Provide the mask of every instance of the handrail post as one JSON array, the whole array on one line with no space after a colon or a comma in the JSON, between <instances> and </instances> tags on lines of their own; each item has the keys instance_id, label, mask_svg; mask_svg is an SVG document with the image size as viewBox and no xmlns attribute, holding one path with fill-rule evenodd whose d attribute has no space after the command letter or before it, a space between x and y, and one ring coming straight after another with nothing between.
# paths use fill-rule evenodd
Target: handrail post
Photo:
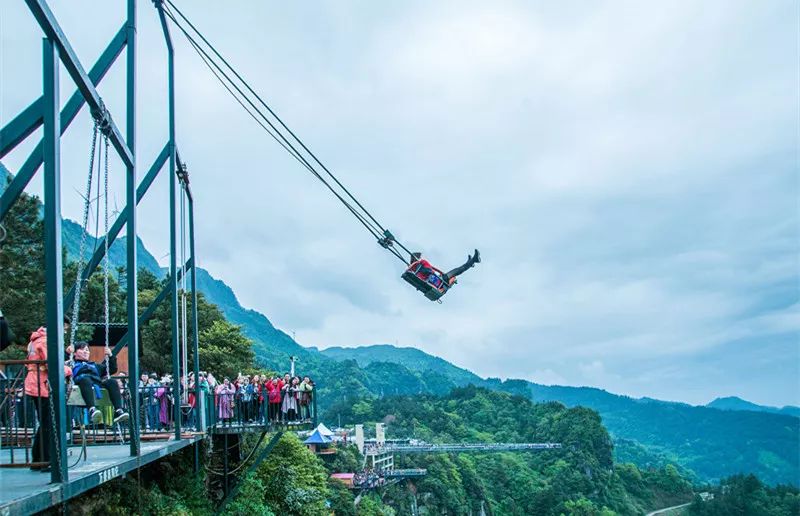
<instances>
[{"instance_id":1,"label":"handrail post","mask_svg":"<svg viewBox=\"0 0 800 516\"><path fill-rule=\"evenodd\" d=\"M138 387L139 377L138 287L137 240L137 223L136 219L137 203L137 174L135 160L127 167L126 188L127 221L126 226L127 259L126 266L127 296L127 322L129 335L128 352L131 416L132 420L130 446L130 454L138 457L140 444L140 400ZM126 142L131 155L136 156L136 0L128 0L126 29L127 39L126 63L127 67L127 99Z\"/></svg>"},{"instance_id":2,"label":"handrail post","mask_svg":"<svg viewBox=\"0 0 800 516\"><path fill-rule=\"evenodd\" d=\"M50 442L51 481L55 483L68 482L65 430L65 394L63 311L63 296L60 170L60 111L59 70L60 62L58 48L53 40L45 37L43 44L44 125L43 130L44 184L45 214L44 218L45 242L47 357L48 380L50 391L48 414L39 414L40 422L52 418L50 429L53 433Z\"/></svg>"}]
</instances>

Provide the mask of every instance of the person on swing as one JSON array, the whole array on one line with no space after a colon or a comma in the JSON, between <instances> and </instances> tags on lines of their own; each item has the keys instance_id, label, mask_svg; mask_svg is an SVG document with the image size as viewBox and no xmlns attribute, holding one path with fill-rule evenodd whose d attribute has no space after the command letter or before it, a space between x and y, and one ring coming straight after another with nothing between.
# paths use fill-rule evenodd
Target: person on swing
<instances>
[{"instance_id":1,"label":"person on swing","mask_svg":"<svg viewBox=\"0 0 800 516\"><path fill-rule=\"evenodd\" d=\"M445 273L435 267L429 262L423 258L420 252L411 253L412 263L409 265L408 270L414 269L417 265L421 265L419 271L417 271L416 276L437 288L441 288L445 283L448 288L456 282L456 277L460 275L481 261L479 250L475 249L473 255L468 255L467 261L462 265L451 270Z\"/></svg>"},{"instance_id":2,"label":"person on swing","mask_svg":"<svg viewBox=\"0 0 800 516\"><path fill-rule=\"evenodd\" d=\"M102 412L95 407L95 398L101 396L100 388L105 387L109 394L114 410L113 422L115 423L127 420L130 416L123 408L119 384L115 379L109 378L110 374L117 373L117 361L109 348L105 348L105 354L108 358L108 370L105 363L97 363L89 361L90 351L88 342L75 342L75 363L72 369L73 380L79 388L86 406L89 410L89 416L91 421L96 424L102 422Z\"/></svg>"}]
</instances>

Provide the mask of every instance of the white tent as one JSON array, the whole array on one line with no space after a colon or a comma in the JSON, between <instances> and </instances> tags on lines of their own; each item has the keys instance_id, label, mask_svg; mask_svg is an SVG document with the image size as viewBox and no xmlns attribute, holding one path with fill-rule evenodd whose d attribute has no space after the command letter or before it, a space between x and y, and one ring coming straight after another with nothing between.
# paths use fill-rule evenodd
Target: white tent
<instances>
[{"instance_id":1,"label":"white tent","mask_svg":"<svg viewBox=\"0 0 800 516\"><path fill-rule=\"evenodd\" d=\"M334 433L323 424L321 423L316 427L316 431L317 431L322 435L328 437L333 437Z\"/></svg>"}]
</instances>

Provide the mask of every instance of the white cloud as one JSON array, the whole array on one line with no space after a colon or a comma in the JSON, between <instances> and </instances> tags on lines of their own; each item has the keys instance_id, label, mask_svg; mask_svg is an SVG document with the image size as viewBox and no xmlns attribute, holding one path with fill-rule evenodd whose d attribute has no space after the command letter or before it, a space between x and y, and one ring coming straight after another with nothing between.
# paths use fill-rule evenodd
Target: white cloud
<instances>
[{"instance_id":1,"label":"white cloud","mask_svg":"<svg viewBox=\"0 0 800 516\"><path fill-rule=\"evenodd\" d=\"M796 8L788 4L754 5L745 1L677 2L655 5L627 2L537 4L510 2L417 2L399 5L322 3L319 7L254 2L248 16L212 3L186 4L187 13L340 177L400 238L444 267L459 264L473 247L480 247L485 259L438 305L429 303L399 279L400 265L367 238L362 227L228 99L178 35L178 132L182 156L190 163L198 211L198 249L201 265L232 286L243 304L260 310L305 343L321 346L392 342L419 347L484 375L523 377L545 383L594 384L627 393L706 402L723 388L775 404L800 402L782 387L798 373L783 366L800 358L789 337L797 334L797 162L798 76ZM0 20L0 118L4 123L37 94L40 78L40 35L24 5L3 4ZM150 163L166 136L164 46L151 4L139 3L140 163ZM87 32L84 14L101 2L51 2L73 44L88 66L121 23L121 12L108 8ZM83 113L64 138L64 213L77 219L81 202L72 187L82 184L90 123ZM166 189L162 178L140 208L140 233L157 257L167 252ZM116 70L103 90L111 106L122 107L122 73ZM748 369L758 346L783 359ZM26 156L22 149L4 161L14 171ZM112 186L121 193L121 175Z\"/></svg>"}]
</instances>

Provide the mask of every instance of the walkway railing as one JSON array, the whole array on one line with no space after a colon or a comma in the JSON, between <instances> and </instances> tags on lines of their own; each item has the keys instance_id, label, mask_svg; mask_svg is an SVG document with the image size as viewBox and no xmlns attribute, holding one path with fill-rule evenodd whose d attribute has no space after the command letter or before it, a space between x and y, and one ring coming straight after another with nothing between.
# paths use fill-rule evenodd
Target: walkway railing
<instances>
[{"instance_id":1,"label":"walkway railing","mask_svg":"<svg viewBox=\"0 0 800 516\"><path fill-rule=\"evenodd\" d=\"M51 466L50 447L54 434L52 397L46 383L47 378L46 361L28 360L2 360L0 364L0 449L0 467L38 467L45 468ZM74 448L80 448L78 455L85 457L85 446L130 443L130 425L128 421L114 422L115 415L108 391L101 389L100 396L94 402L101 415L100 422L90 421L88 407L67 403L66 408L66 432L69 464L78 463L69 458L76 455ZM130 400L126 377L111 377L120 384L123 411L130 412ZM30 370L32 374L27 380L27 389L26 380Z\"/></svg>"},{"instance_id":2,"label":"walkway railing","mask_svg":"<svg viewBox=\"0 0 800 516\"><path fill-rule=\"evenodd\" d=\"M216 392L207 394L206 413L207 425L210 431L229 433L238 429L264 429L272 427L278 427L291 429L295 427L316 424L317 418L316 392L312 392L305 396L300 393L285 393L280 402L270 403L267 397L253 394L249 396L241 393L232 393ZM286 396L294 397L294 402L286 402Z\"/></svg>"},{"instance_id":3,"label":"walkway railing","mask_svg":"<svg viewBox=\"0 0 800 516\"><path fill-rule=\"evenodd\" d=\"M205 433L237 433L308 428L317 421L316 393L284 392L281 402L272 403L264 396L232 392L209 392L203 389L199 399L191 389L186 397L171 384L140 386L135 388L139 404L132 404L129 378L125 376L111 376L120 386L123 410L131 416L134 405L139 407L139 436L144 441L174 439L176 404L180 405L182 435ZM53 433L51 397L46 386L47 373L45 361L21 360L5 360L0 362L0 467L20 467L47 468L55 463L56 458L50 457L49 448ZM114 423L115 415L108 390L102 389L94 404L102 416L99 422L93 422L81 396L68 396L65 409L68 467L73 467L87 457L87 447L130 443L133 417ZM25 385L29 370L34 374L28 380L27 393Z\"/></svg>"},{"instance_id":4,"label":"walkway railing","mask_svg":"<svg viewBox=\"0 0 800 516\"><path fill-rule=\"evenodd\" d=\"M475 452L520 451L529 451L559 449L562 447L561 443L464 443L442 444L419 443L417 444L390 444L378 445L370 443L365 446L364 455L373 455L391 453L434 453Z\"/></svg>"}]
</instances>

